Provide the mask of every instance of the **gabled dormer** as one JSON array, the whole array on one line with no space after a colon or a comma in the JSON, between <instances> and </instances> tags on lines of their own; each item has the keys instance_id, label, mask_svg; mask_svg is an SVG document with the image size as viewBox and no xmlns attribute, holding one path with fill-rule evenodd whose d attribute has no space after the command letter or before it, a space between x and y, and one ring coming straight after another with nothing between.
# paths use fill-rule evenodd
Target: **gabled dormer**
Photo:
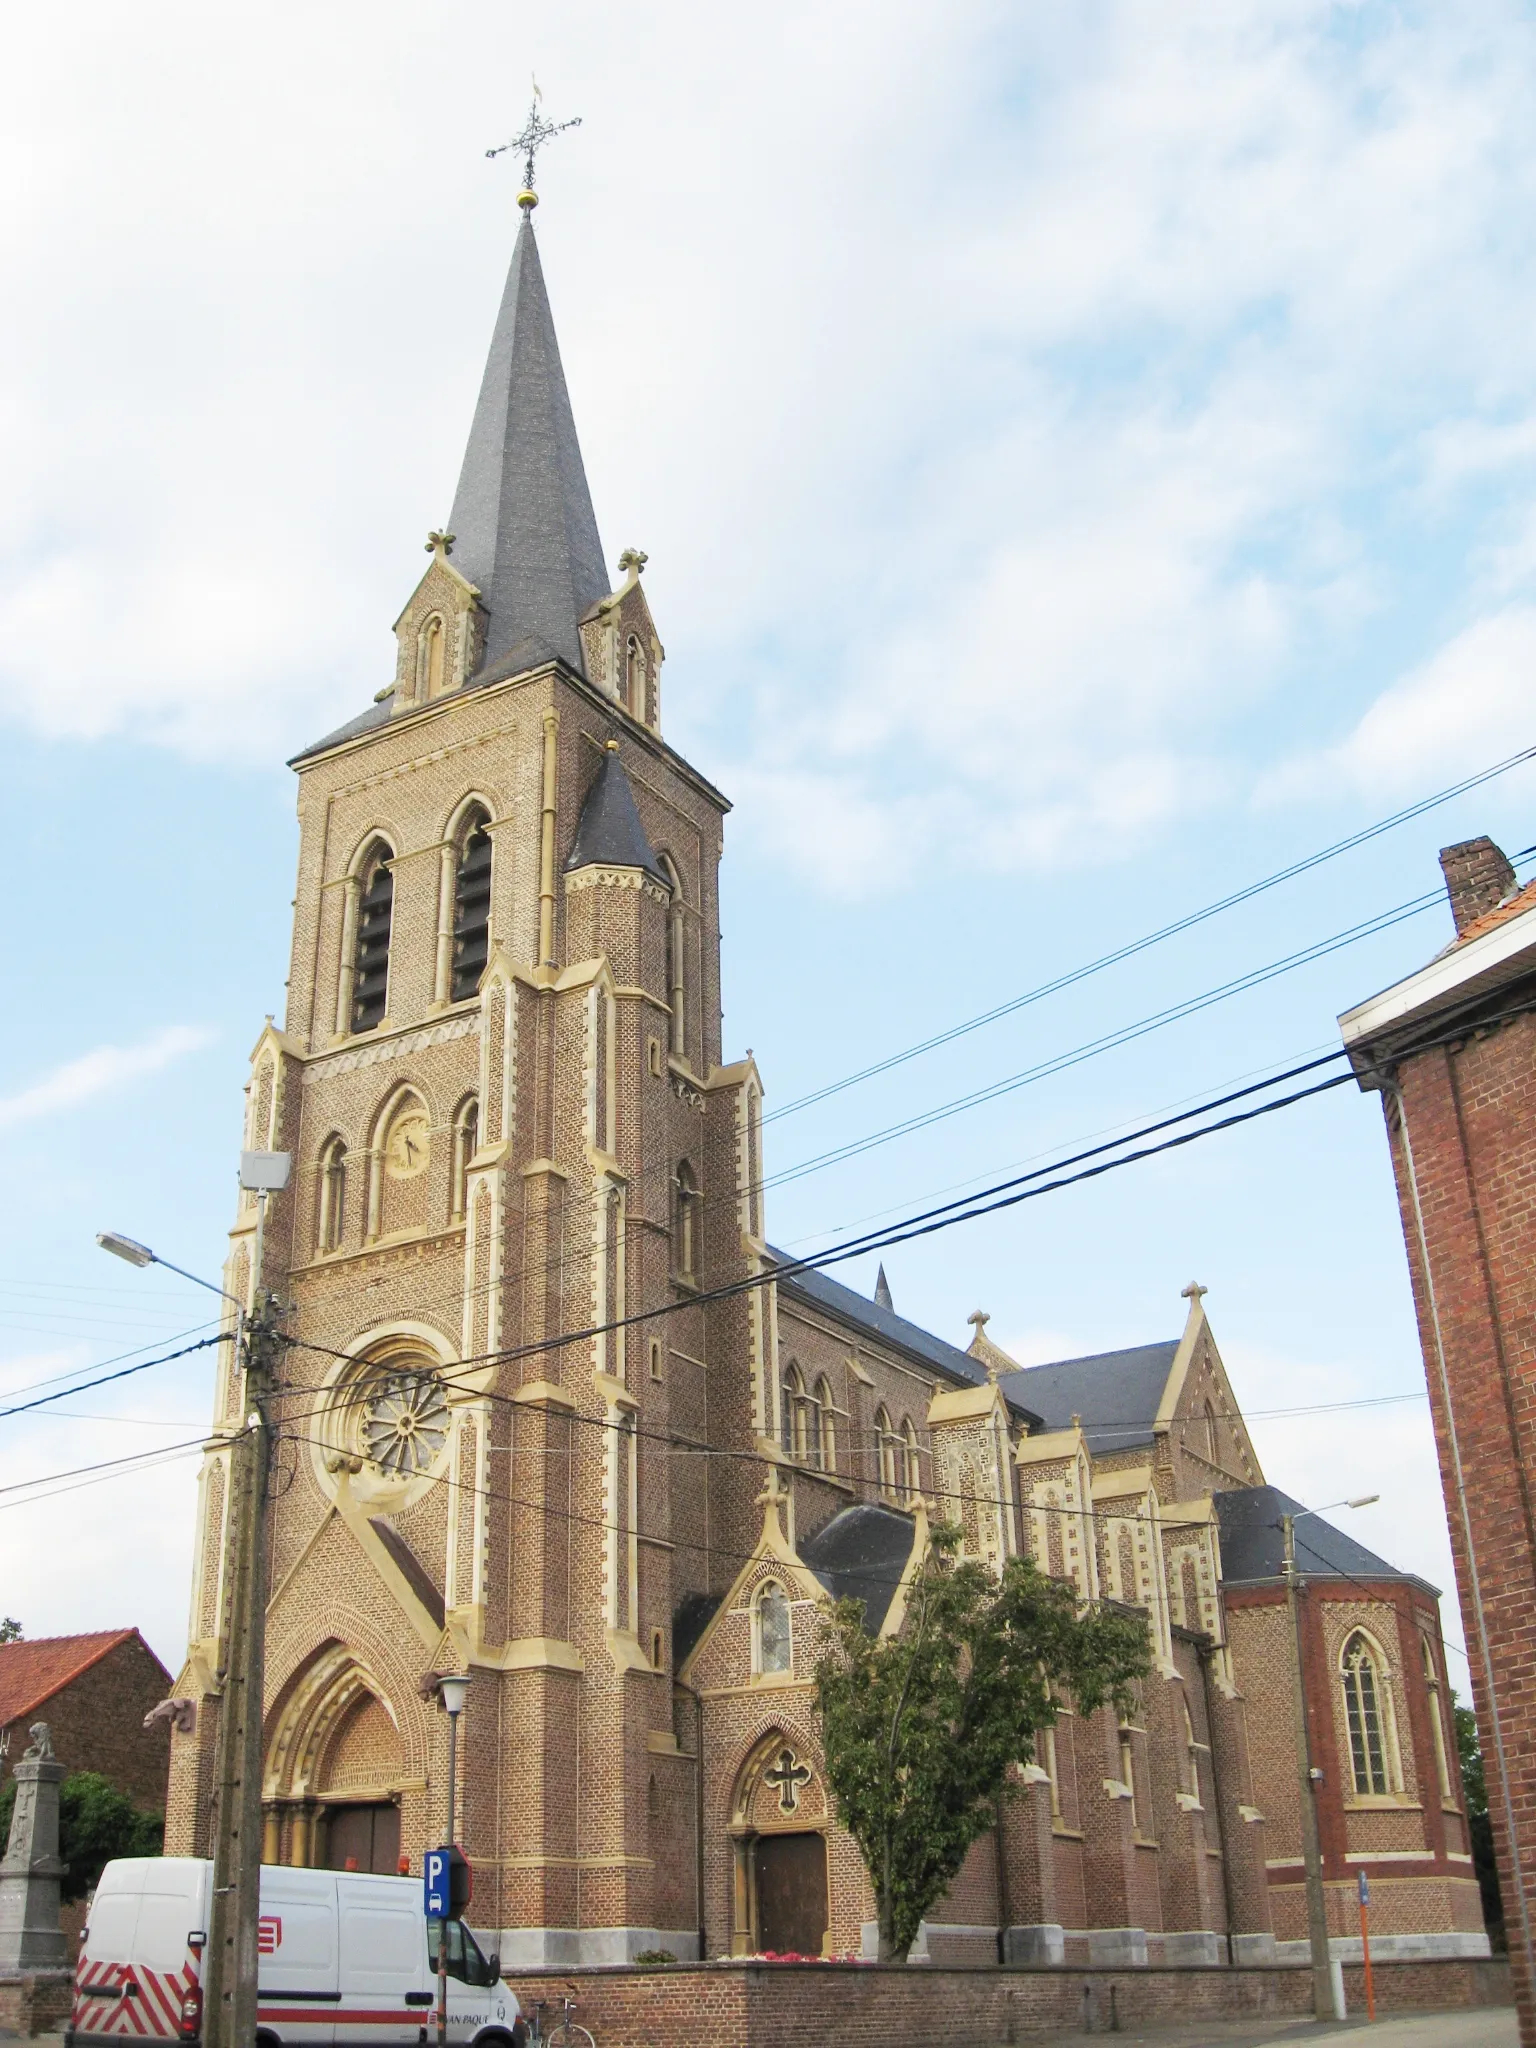
<instances>
[{"instance_id":1,"label":"gabled dormer","mask_svg":"<svg viewBox=\"0 0 1536 2048\"><path fill-rule=\"evenodd\" d=\"M580 630L588 678L634 718L655 732L660 730L659 677L664 653L640 579L647 557L635 548L626 549L618 562L626 577L619 589L595 601L581 621Z\"/></svg>"},{"instance_id":2,"label":"gabled dormer","mask_svg":"<svg viewBox=\"0 0 1536 2048\"><path fill-rule=\"evenodd\" d=\"M455 535L437 530L427 537L433 560L394 626L398 646L396 680L390 709L394 716L409 712L461 687L478 668L484 643L486 616L477 589L450 560Z\"/></svg>"}]
</instances>

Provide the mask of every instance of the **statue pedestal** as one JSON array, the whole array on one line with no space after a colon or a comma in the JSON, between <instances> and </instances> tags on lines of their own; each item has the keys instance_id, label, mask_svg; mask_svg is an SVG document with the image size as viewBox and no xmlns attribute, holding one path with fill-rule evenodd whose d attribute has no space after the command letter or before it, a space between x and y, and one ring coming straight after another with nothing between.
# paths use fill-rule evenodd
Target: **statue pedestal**
<instances>
[{"instance_id":1,"label":"statue pedestal","mask_svg":"<svg viewBox=\"0 0 1536 2048\"><path fill-rule=\"evenodd\" d=\"M0 1978L70 1970L66 1939L60 1924L60 1883L66 1867L59 1856L59 1788L67 1772L54 1756L46 1724L38 1723L30 1731L34 1742L14 1766L15 1800L7 1849L0 1863Z\"/></svg>"}]
</instances>

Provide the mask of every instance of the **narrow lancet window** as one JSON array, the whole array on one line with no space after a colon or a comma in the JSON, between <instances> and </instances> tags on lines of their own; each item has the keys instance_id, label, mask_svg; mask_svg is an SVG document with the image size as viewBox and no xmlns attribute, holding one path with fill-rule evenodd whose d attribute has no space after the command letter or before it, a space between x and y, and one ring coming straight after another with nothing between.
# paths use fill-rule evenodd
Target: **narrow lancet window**
<instances>
[{"instance_id":1,"label":"narrow lancet window","mask_svg":"<svg viewBox=\"0 0 1536 2048\"><path fill-rule=\"evenodd\" d=\"M1380 1674L1368 1640L1358 1632L1346 1643L1342 1660L1342 1677L1354 1788L1357 1796L1385 1795L1389 1790L1389 1765L1383 1718Z\"/></svg>"},{"instance_id":2,"label":"narrow lancet window","mask_svg":"<svg viewBox=\"0 0 1536 2048\"><path fill-rule=\"evenodd\" d=\"M341 1136L333 1136L322 1149L319 1166L319 1198L316 1235L317 1248L322 1254L337 1250L342 1242L345 1223L346 1146Z\"/></svg>"},{"instance_id":3,"label":"narrow lancet window","mask_svg":"<svg viewBox=\"0 0 1536 2048\"><path fill-rule=\"evenodd\" d=\"M450 1209L452 1218L458 1220L466 1214L468 1169L478 1147L478 1102L471 1097L461 1108L456 1118L451 1169Z\"/></svg>"},{"instance_id":4,"label":"narrow lancet window","mask_svg":"<svg viewBox=\"0 0 1536 2048\"><path fill-rule=\"evenodd\" d=\"M757 1600L758 1668L762 1673L780 1673L790 1670L792 1646L790 1604L782 1588L771 1581L762 1590Z\"/></svg>"},{"instance_id":5,"label":"narrow lancet window","mask_svg":"<svg viewBox=\"0 0 1536 2048\"><path fill-rule=\"evenodd\" d=\"M456 874L451 999L456 1002L476 995L488 958L491 891L492 845L484 814L475 813L463 839Z\"/></svg>"},{"instance_id":6,"label":"narrow lancet window","mask_svg":"<svg viewBox=\"0 0 1536 2048\"><path fill-rule=\"evenodd\" d=\"M356 939L352 1026L354 1033L376 1028L386 1014L392 917L393 878L387 849L380 849L370 859L362 874Z\"/></svg>"},{"instance_id":7,"label":"narrow lancet window","mask_svg":"<svg viewBox=\"0 0 1536 2048\"><path fill-rule=\"evenodd\" d=\"M693 1282L697 1277L697 1212L699 1196L696 1178L687 1160L678 1163L675 1181L676 1212L674 1235L675 1272L678 1277Z\"/></svg>"}]
</instances>

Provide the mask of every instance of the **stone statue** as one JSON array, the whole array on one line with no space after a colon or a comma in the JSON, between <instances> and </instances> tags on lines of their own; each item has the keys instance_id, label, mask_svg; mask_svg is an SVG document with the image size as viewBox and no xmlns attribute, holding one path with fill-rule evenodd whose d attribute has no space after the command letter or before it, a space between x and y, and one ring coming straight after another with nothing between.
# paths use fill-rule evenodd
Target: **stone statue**
<instances>
[{"instance_id":1,"label":"stone statue","mask_svg":"<svg viewBox=\"0 0 1536 2048\"><path fill-rule=\"evenodd\" d=\"M15 1800L7 1848L0 1862L0 1974L68 1970L67 1943L60 1924L60 1882L66 1868L59 1855L59 1788L67 1772L55 1757L48 1725L41 1721L30 1727L31 1744L14 1766Z\"/></svg>"}]
</instances>

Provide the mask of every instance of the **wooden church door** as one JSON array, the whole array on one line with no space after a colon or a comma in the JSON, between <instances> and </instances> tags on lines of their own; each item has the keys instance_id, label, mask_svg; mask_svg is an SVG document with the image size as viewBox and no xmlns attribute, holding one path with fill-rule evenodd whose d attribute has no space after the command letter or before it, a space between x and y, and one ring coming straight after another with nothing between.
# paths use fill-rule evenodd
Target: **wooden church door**
<instances>
[{"instance_id":1,"label":"wooden church door","mask_svg":"<svg viewBox=\"0 0 1536 2048\"><path fill-rule=\"evenodd\" d=\"M760 1836L754 1845L759 1946L764 1951L820 1956L827 1929L827 1875L825 1837L820 1833L789 1833Z\"/></svg>"}]
</instances>

